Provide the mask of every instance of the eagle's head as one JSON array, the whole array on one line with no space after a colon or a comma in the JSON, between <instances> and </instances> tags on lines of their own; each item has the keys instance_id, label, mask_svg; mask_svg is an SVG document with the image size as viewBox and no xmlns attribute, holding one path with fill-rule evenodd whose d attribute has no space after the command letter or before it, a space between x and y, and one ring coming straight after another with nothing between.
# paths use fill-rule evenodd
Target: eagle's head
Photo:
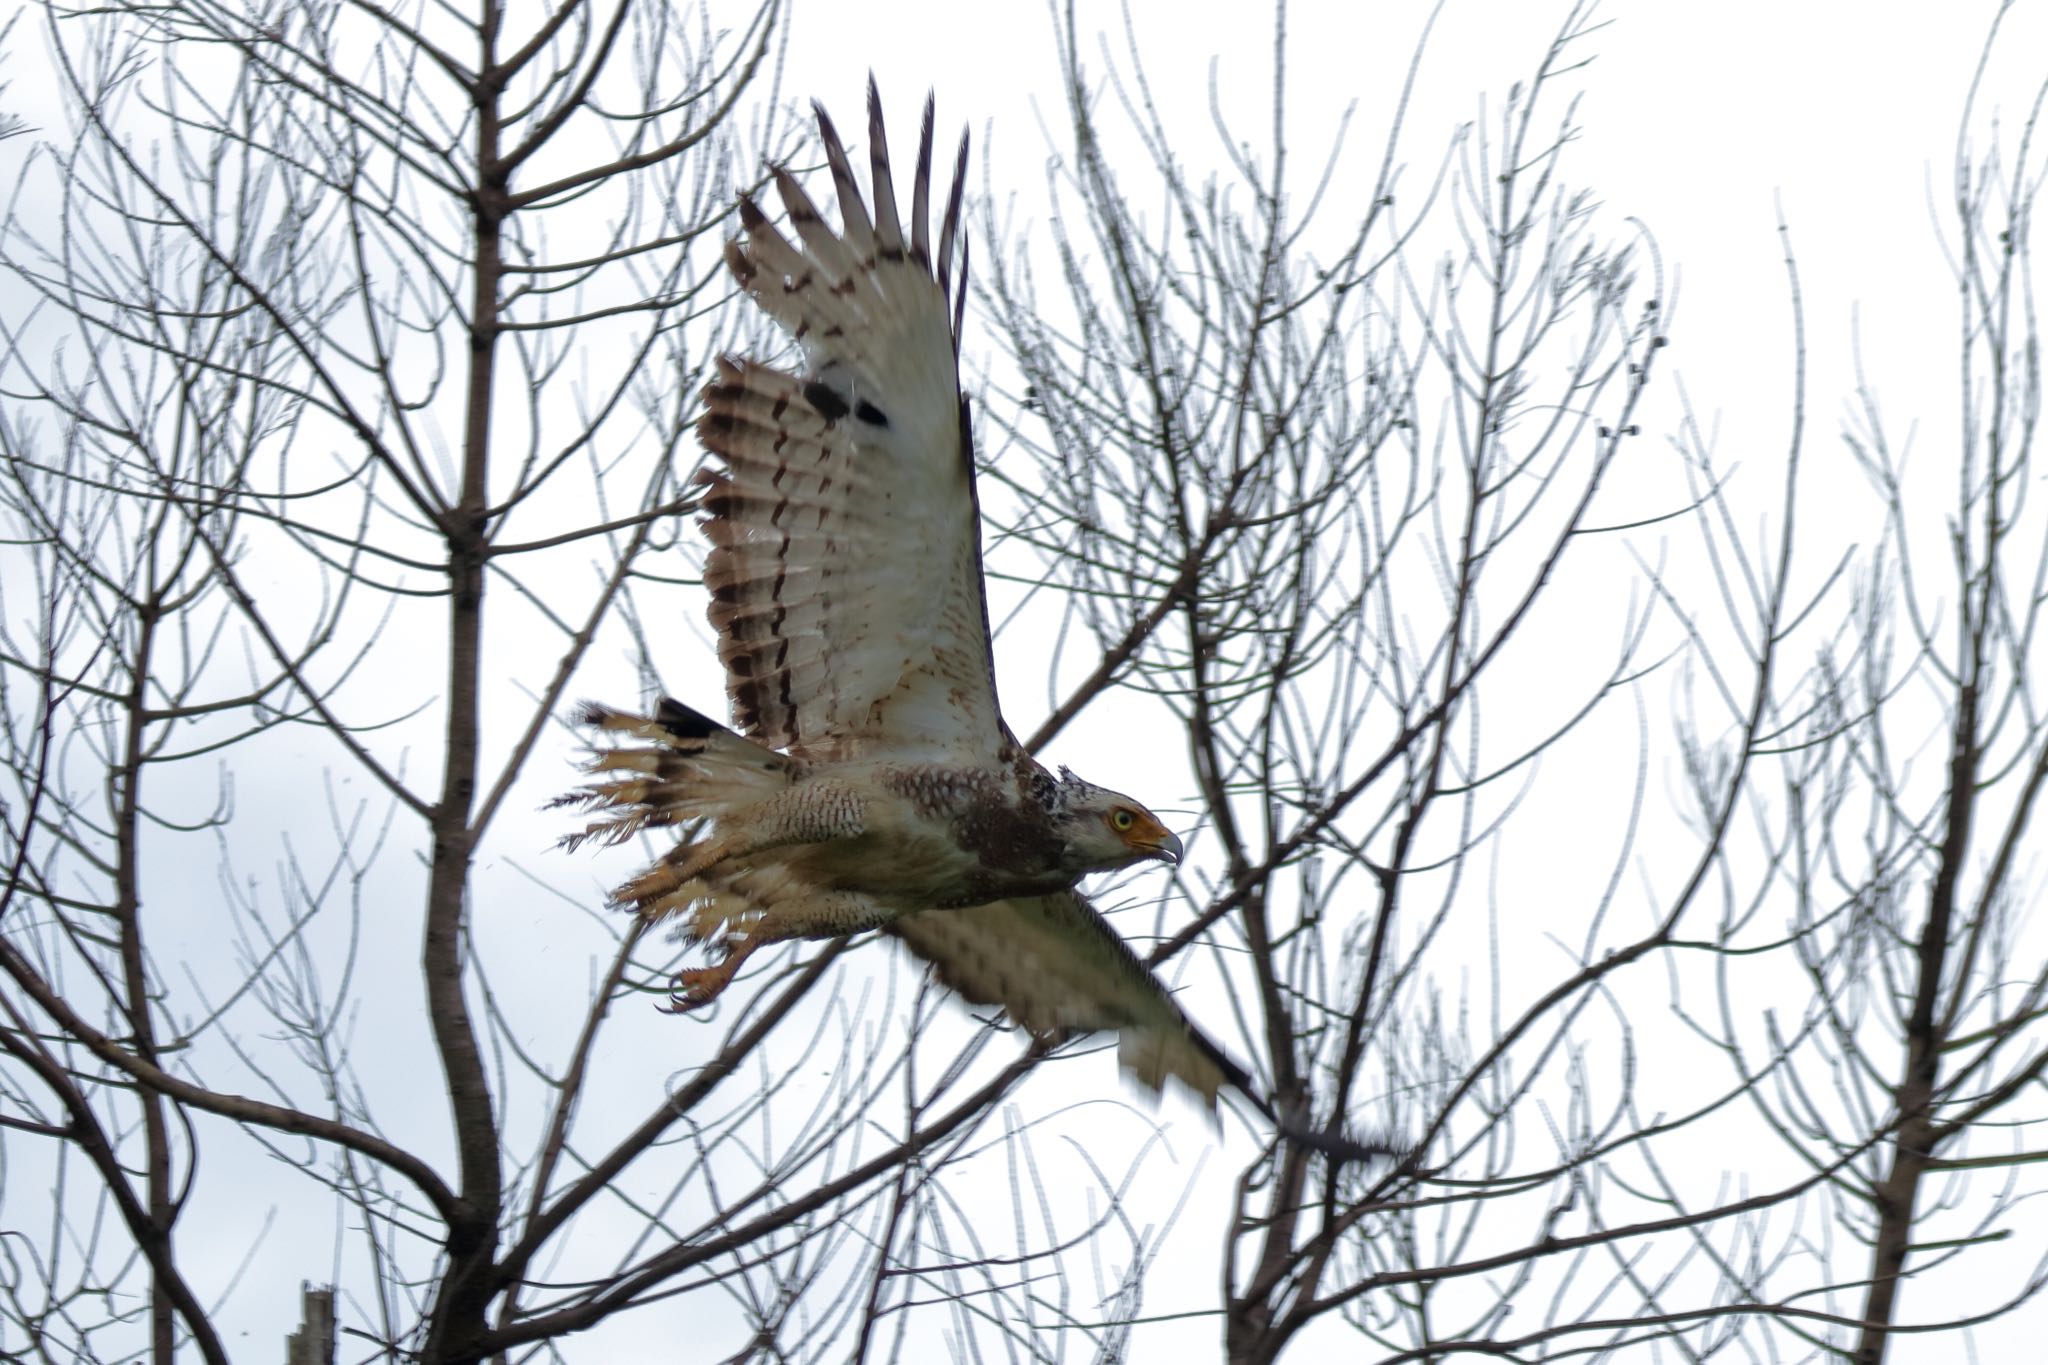
<instances>
[{"instance_id":1,"label":"eagle's head","mask_svg":"<svg viewBox=\"0 0 2048 1365\"><path fill-rule=\"evenodd\" d=\"M1052 803L1055 828L1063 844L1062 860L1067 869L1077 874L1118 869L1149 858L1178 865L1183 853L1181 842L1148 809L1128 796L1090 784L1062 767Z\"/></svg>"}]
</instances>

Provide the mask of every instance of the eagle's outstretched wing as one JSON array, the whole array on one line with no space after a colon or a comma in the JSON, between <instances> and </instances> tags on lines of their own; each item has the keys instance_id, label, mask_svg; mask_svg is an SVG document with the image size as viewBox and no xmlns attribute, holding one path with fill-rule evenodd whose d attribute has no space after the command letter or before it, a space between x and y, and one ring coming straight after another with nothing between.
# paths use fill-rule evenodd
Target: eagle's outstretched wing
<instances>
[{"instance_id":1,"label":"eagle's outstretched wing","mask_svg":"<svg viewBox=\"0 0 2048 1365\"><path fill-rule=\"evenodd\" d=\"M1258 1083L1187 1018L1164 985L1084 896L1071 892L1011 899L963 909L912 913L894 919L886 928L930 964L938 980L971 1004L1001 1007L1016 1024L1048 1040L1085 1032L1117 1031L1119 1061L1126 1074L1156 1093L1170 1077L1190 1087L1213 1112L1220 1088L1231 1086L1288 1140L1340 1163L1411 1163L1416 1156L1409 1147L1382 1134L1351 1135L1338 1124L1323 1129L1308 1122L1305 1112L1282 1112Z\"/></svg>"},{"instance_id":2,"label":"eagle's outstretched wing","mask_svg":"<svg viewBox=\"0 0 2048 1365\"><path fill-rule=\"evenodd\" d=\"M748 198L739 202L745 240L728 243L727 264L747 293L799 343L806 364L801 375L734 358L721 361L698 430L724 467L705 472L704 530L712 546L704 572L737 725L750 739L809 758L900 753L905 759L992 761L1005 742L991 671L968 406L958 387L957 336L968 254L958 232L966 151L964 137L935 257L928 236L933 106L926 105L907 241L898 215L878 97L871 81L869 133L875 212L864 205L842 144L821 107L817 115L844 223L835 233L787 171L773 173L798 244L788 241Z\"/></svg>"},{"instance_id":3,"label":"eagle's outstretched wing","mask_svg":"<svg viewBox=\"0 0 2048 1365\"><path fill-rule=\"evenodd\" d=\"M887 929L930 964L938 980L970 1003L1001 1007L1015 1023L1036 1035L1054 1037L1093 1031L1117 1031L1121 1067L1139 1082L1157 1092L1169 1076L1187 1085L1213 1109L1219 1088L1229 1084L1257 1102L1261 1099L1254 1081L1191 1023L1160 979L1136 957L1118 933L1083 896L1070 892L1006 900L965 909L919 912L894 919Z\"/></svg>"}]
</instances>

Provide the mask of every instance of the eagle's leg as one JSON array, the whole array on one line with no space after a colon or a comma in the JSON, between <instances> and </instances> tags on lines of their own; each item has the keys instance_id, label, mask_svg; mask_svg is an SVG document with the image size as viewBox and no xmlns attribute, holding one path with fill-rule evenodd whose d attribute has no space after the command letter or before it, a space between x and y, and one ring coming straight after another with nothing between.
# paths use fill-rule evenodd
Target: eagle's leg
<instances>
[{"instance_id":1,"label":"eagle's leg","mask_svg":"<svg viewBox=\"0 0 2048 1365\"><path fill-rule=\"evenodd\" d=\"M645 889L633 899L641 901L652 900L697 878L730 857L752 851L745 840L729 835L715 836L679 846L633 884L636 890Z\"/></svg>"},{"instance_id":2,"label":"eagle's leg","mask_svg":"<svg viewBox=\"0 0 2048 1365\"><path fill-rule=\"evenodd\" d=\"M717 963L709 967L680 970L676 975L668 1009L672 1012L681 1012L700 1008L715 999L729 984L741 965L764 941L748 933L727 939L725 956Z\"/></svg>"},{"instance_id":3,"label":"eagle's leg","mask_svg":"<svg viewBox=\"0 0 2048 1365\"><path fill-rule=\"evenodd\" d=\"M727 987L745 960L758 948L787 940L828 938L880 927L902 914L901 907L891 907L859 892L810 891L764 906L721 900L717 895L701 900L685 931L694 940L708 942L723 931L717 942L725 955L711 966L678 971L669 1008L673 1012L689 1011L710 1003Z\"/></svg>"}]
</instances>

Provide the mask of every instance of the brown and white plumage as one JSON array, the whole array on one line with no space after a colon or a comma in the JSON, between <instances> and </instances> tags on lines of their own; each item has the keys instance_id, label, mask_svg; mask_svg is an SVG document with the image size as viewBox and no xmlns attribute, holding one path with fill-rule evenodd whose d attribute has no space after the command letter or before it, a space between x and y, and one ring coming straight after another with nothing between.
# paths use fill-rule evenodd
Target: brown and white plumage
<instances>
[{"instance_id":1,"label":"brown and white plumage","mask_svg":"<svg viewBox=\"0 0 2048 1365\"><path fill-rule=\"evenodd\" d=\"M597 779L572 798L598 814L570 843L680 825L684 838L614 897L651 918L676 916L690 937L725 950L721 961L679 976L676 1005L690 1009L714 998L751 951L767 943L884 927L932 964L938 978L970 1002L998 1006L1038 1036L1116 1029L1125 1068L1152 1089L1175 1076L1212 1104L1220 1085L1248 1086L1247 1077L1194 1029L1163 986L1074 887L1083 874L1180 856L1180 842L1138 802L1039 766L1016 742L998 710L981 567L971 426L956 363L967 259L959 227L966 144L963 139L935 250L928 234L933 111L927 103L907 225L900 218L877 98L870 84L871 213L830 119L817 115L843 222L834 232L790 174L773 172L791 236L742 197L742 238L726 248L733 277L801 348L801 372L727 357L706 392L699 439L717 460L704 479L705 579L738 734L668 699L649 717L590 706L583 717L618 741L591 765Z\"/></svg>"},{"instance_id":2,"label":"brown and white plumage","mask_svg":"<svg viewBox=\"0 0 2048 1365\"><path fill-rule=\"evenodd\" d=\"M901 234L878 102L871 101L869 137L877 213L871 222L832 123L817 112L845 223L844 236L831 232L797 181L778 168L774 179L802 248L791 244L747 197L739 201L745 241L727 244L728 266L747 293L800 344L807 366L800 376L749 361L722 360L699 424L700 439L726 466L705 476L705 533L713 545L704 572L740 731L772 747L833 759L880 751L944 761L983 761L1011 741L997 710L983 592L968 403L959 390L954 326L965 291L949 269L957 237L967 143L963 140L935 259L925 233L932 132L929 104L920 143L911 239Z\"/></svg>"}]
</instances>

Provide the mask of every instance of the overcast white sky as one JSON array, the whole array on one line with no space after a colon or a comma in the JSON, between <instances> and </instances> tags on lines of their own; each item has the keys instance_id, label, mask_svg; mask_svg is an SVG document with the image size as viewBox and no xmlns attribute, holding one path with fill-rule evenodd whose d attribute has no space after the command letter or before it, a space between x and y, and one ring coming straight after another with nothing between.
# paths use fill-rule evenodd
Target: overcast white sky
<instances>
[{"instance_id":1,"label":"overcast white sky","mask_svg":"<svg viewBox=\"0 0 2048 1365\"><path fill-rule=\"evenodd\" d=\"M1783 457L1790 389L1791 332L1777 216L1782 210L1800 258L1811 353L1809 450L1825 455L1850 391L1849 336L1859 314L1866 367L1895 421L1921 417L1923 459L1938 462L1954 411L1953 291L1936 238L1966 85L1995 8L1991 3L1944 5L1610 0L1598 12L1612 23L1590 41L1578 120L1584 131L1568 174L1600 195L1610 215L1643 220L1678 283L1678 314L1663 378L1682 379L1697 408L1719 423L1723 458L1764 465ZM976 136L970 187L1014 194L1019 225L1039 216L1046 149L1041 123L1057 124L1061 101L1051 15L1039 4L870 3L795 0L783 80L786 97L823 100L846 128L857 125L870 69L879 81L899 140L907 137L926 89L935 91L942 134L965 123ZM1297 155L1315 161L1344 106L1356 102L1349 154L1364 194L1398 87L1431 6L1404 0L1352 5L1327 1L1291 7L1290 116ZM1212 69L1224 102L1248 136L1262 132L1272 61L1270 9L1260 4L1142 2L1129 6L1132 30L1155 87L1189 130L1178 152L1196 166L1218 156L1206 104ZM1565 7L1533 0L1454 0L1444 6L1424 61L1405 139L1406 159L1425 175L1456 128L1532 69ZM2047 68L2048 5L2034 3L2012 18L1987 102L2020 112ZM1127 48L1117 8L1094 6L1120 62ZM1895 1360L1947 1361L1951 1348L1905 1341ZM255 1344L281 1337L259 1311L246 1325ZM986 352L988 339L970 314L966 352ZM1213 1341L1214 1323L1189 1324L1181 1341ZM1219 1198L1190 1214L1190 1227L1220 1218ZM1823 457L1810 466L1819 480L1845 468ZM1212 1296L1213 1277L1187 1289L1195 1303ZM706 704L703 688L678 679L677 691ZM518 912L538 929L552 905ZM36 45L33 27L17 31L17 48ZM1089 776L1119 784L1126 775L1098 768ZM1229 1156L1216 1154L1212 1170L1235 1172ZM1183 1174L1196 1156L1180 1146ZM1657 440L1668 426L1645 419Z\"/></svg>"}]
</instances>

